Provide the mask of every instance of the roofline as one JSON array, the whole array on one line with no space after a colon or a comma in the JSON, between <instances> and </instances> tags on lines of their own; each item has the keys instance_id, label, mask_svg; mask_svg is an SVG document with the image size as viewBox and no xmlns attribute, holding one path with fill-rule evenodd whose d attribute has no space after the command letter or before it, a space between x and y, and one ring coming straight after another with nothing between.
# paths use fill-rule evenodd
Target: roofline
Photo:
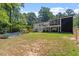
<instances>
[{"instance_id":1,"label":"roofline","mask_svg":"<svg viewBox=\"0 0 79 59\"><path fill-rule=\"evenodd\" d=\"M59 19L54 19L52 20L57 20L67 18L73 17L74 16L70 16L69 17L57 18ZM50 21L49 19L48 21Z\"/></svg>"},{"instance_id":2,"label":"roofline","mask_svg":"<svg viewBox=\"0 0 79 59\"><path fill-rule=\"evenodd\" d=\"M69 16L67 17L66 17L55 19L52 20L56 20L63 19L72 17L74 16ZM40 22L38 23L34 23L37 24L43 23L45 22ZM46 21L47 22L51 20L52 22L51 18L50 20Z\"/></svg>"}]
</instances>

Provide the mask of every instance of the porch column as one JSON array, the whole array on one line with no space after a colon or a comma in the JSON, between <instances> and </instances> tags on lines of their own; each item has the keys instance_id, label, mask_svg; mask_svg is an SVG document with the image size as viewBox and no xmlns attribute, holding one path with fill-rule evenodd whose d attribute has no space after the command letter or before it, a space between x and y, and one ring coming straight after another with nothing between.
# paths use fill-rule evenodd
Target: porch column
<instances>
[{"instance_id":1,"label":"porch column","mask_svg":"<svg viewBox=\"0 0 79 59\"><path fill-rule=\"evenodd\" d=\"M51 27L49 27L49 32L51 32Z\"/></svg>"},{"instance_id":2,"label":"porch column","mask_svg":"<svg viewBox=\"0 0 79 59\"><path fill-rule=\"evenodd\" d=\"M61 17L60 19L60 24L59 29L60 31L58 32L61 32L61 24L62 26L61 21Z\"/></svg>"},{"instance_id":3,"label":"porch column","mask_svg":"<svg viewBox=\"0 0 79 59\"><path fill-rule=\"evenodd\" d=\"M58 32L61 32L61 28L59 27L57 27Z\"/></svg>"}]
</instances>

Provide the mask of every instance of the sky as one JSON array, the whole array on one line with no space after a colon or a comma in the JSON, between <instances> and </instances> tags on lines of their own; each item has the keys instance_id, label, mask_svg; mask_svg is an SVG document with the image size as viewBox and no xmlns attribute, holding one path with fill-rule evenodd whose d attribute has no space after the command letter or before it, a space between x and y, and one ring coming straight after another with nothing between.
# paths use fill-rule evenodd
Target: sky
<instances>
[{"instance_id":1,"label":"sky","mask_svg":"<svg viewBox=\"0 0 79 59\"><path fill-rule=\"evenodd\" d=\"M37 15L35 16L38 16L38 13L41 8L42 7L46 7L50 8L50 11L55 15L60 12L63 12L61 13L65 12L66 9L73 9L75 13L79 13L79 3L26 3L25 5L24 3L24 8L21 8L21 12L23 13L26 12L24 13L33 12Z\"/></svg>"}]
</instances>

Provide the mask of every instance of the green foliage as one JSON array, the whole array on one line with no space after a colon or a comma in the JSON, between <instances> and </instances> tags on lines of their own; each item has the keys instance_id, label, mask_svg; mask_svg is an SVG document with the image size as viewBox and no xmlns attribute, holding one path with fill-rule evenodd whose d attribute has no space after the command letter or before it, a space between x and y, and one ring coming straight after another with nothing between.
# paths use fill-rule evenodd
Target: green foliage
<instances>
[{"instance_id":1,"label":"green foliage","mask_svg":"<svg viewBox=\"0 0 79 59\"><path fill-rule=\"evenodd\" d=\"M56 19L67 17L67 16L66 12L62 13L60 11L57 15L56 13Z\"/></svg>"},{"instance_id":2,"label":"green foliage","mask_svg":"<svg viewBox=\"0 0 79 59\"><path fill-rule=\"evenodd\" d=\"M28 32L32 32L32 27L28 25L26 27Z\"/></svg>"},{"instance_id":3,"label":"green foliage","mask_svg":"<svg viewBox=\"0 0 79 59\"><path fill-rule=\"evenodd\" d=\"M75 14L73 10L72 9L68 9L66 10L67 16L74 16Z\"/></svg>"},{"instance_id":4,"label":"green foliage","mask_svg":"<svg viewBox=\"0 0 79 59\"><path fill-rule=\"evenodd\" d=\"M79 14L78 14L74 16L74 21L73 19L74 27L78 27L79 29Z\"/></svg>"},{"instance_id":5,"label":"green foliage","mask_svg":"<svg viewBox=\"0 0 79 59\"><path fill-rule=\"evenodd\" d=\"M6 10L5 12L5 9L1 8L3 7L3 4L0 4L0 9L1 7L0 12L0 33L3 33L6 27L7 28L10 24L9 19L9 15L8 17Z\"/></svg>"},{"instance_id":6,"label":"green foliage","mask_svg":"<svg viewBox=\"0 0 79 59\"><path fill-rule=\"evenodd\" d=\"M37 18L35 14L36 13L31 12L27 14L27 24L31 26L33 26L33 24L37 22Z\"/></svg>"},{"instance_id":7,"label":"green foliage","mask_svg":"<svg viewBox=\"0 0 79 59\"><path fill-rule=\"evenodd\" d=\"M56 15L57 17L58 18L62 18L62 13L60 12Z\"/></svg>"},{"instance_id":8,"label":"green foliage","mask_svg":"<svg viewBox=\"0 0 79 59\"><path fill-rule=\"evenodd\" d=\"M44 22L49 20L53 18L53 15L51 11L50 13L50 9L46 7L41 7L40 11L39 12L39 17L38 15L39 19L39 22Z\"/></svg>"},{"instance_id":9,"label":"green foliage","mask_svg":"<svg viewBox=\"0 0 79 59\"><path fill-rule=\"evenodd\" d=\"M8 32L19 31L21 30L19 29L22 29L25 25L21 19L20 21L21 16L20 18L20 8L23 7L23 4L17 3L18 4L14 3L3 3L1 4L0 5L0 32L5 32L5 28Z\"/></svg>"},{"instance_id":10,"label":"green foliage","mask_svg":"<svg viewBox=\"0 0 79 59\"><path fill-rule=\"evenodd\" d=\"M25 25L21 22L13 22L12 25L12 32L16 32L19 31L25 27Z\"/></svg>"}]
</instances>

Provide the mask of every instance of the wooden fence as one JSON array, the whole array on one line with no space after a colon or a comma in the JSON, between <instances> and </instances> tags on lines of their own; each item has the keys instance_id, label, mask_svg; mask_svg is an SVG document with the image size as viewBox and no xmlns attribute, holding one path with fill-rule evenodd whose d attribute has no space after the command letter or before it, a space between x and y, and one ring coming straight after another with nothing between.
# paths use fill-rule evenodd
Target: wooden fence
<instances>
[{"instance_id":1,"label":"wooden fence","mask_svg":"<svg viewBox=\"0 0 79 59\"><path fill-rule=\"evenodd\" d=\"M73 33L75 36L75 38L78 42L79 40L79 28L74 28Z\"/></svg>"}]
</instances>

